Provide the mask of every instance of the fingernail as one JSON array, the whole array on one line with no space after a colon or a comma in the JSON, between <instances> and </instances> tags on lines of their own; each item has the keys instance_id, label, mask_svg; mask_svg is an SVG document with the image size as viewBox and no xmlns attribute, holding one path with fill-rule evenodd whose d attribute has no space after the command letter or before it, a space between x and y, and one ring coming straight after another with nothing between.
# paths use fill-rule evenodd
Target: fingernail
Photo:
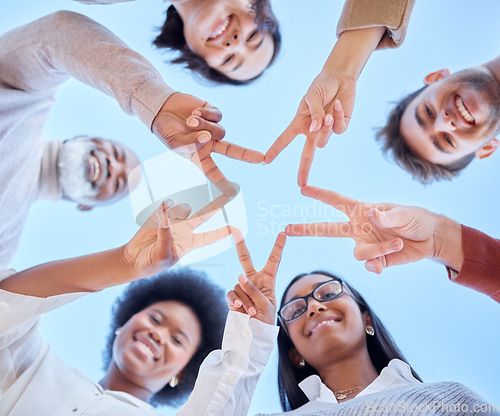
<instances>
[{"instance_id":1,"label":"fingernail","mask_svg":"<svg viewBox=\"0 0 500 416\"><path fill-rule=\"evenodd\" d=\"M199 126L199 121L195 118L191 118L193 119L189 120L188 124L189 126L194 128Z\"/></svg>"},{"instance_id":2,"label":"fingernail","mask_svg":"<svg viewBox=\"0 0 500 416\"><path fill-rule=\"evenodd\" d=\"M333 124L333 116L329 114L327 114L325 118L325 125L329 126Z\"/></svg>"},{"instance_id":3,"label":"fingernail","mask_svg":"<svg viewBox=\"0 0 500 416\"><path fill-rule=\"evenodd\" d=\"M256 315L256 309L254 307L250 307L248 310L248 313L252 316Z\"/></svg>"},{"instance_id":4,"label":"fingernail","mask_svg":"<svg viewBox=\"0 0 500 416\"><path fill-rule=\"evenodd\" d=\"M241 274L238 279L239 283L244 284L248 281L247 277L243 274Z\"/></svg>"},{"instance_id":5,"label":"fingernail","mask_svg":"<svg viewBox=\"0 0 500 416\"><path fill-rule=\"evenodd\" d=\"M235 307L239 308L240 307L242 306L242 302L238 299L236 299L233 303Z\"/></svg>"},{"instance_id":6,"label":"fingernail","mask_svg":"<svg viewBox=\"0 0 500 416\"><path fill-rule=\"evenodd\" d=\"M207 134L200 134L202 135L198 136L198 141L201 143L205 143L209 141L210 140L210 136Z\"/></svg>"},{"instance_id":7,"label":"fingernail","mask_svg":"<svg viewBox=\"0 0 500 416\"><path fill-rule=\"evenodd\" d=\"M192 112L192 115L201 117L202 113L201 115L201 111L197 110L196 110Z\"/></svg>"},{"instance_id":8,"label":"fingernail","mask_svg":"<svg viewBox=\"0 0 500 416\"><path fill-rule=\"evenodd\" d=\"M266 162L262 162L261 165L265 166L268 164Z\"/></svg>"},{"instance_id":9,"label":"fingernail","mask_svg":"<svg viewBox=\"0 0 500 416\"><path fill-rule=\"evenodd\" d=\"M313 120L310 126L310 132L316 131L314 130L316 129L318 122L317 124L317 120Z\"/></svg>"},{"instance_id":10,"label":"fingernail","mask_svg":"<svg viewBox=\"0 0 500 416\"><path fill-rule=\"evenodd\" d=\"M341 105L340 101L337 99L336 98L334 105L334 109L337 111L341 111L342 108Z\"/></svg>"},{"instance_id":11,"label":"fingernail","mask_svg":"<svg viewBox=\"0 0 500 416\"><path fill-rule=\"evenodd\" d=\"M371 263L367 263L366 265L366 269L371 272L375 272L375 268L373 264Z\"/></svg>"},{"instance_id":12,"label":"fingernail","mask_svg":"<svg viewBox=\"0 0 500 416\"><path fill-rule=\"evenodd\" d=\"M391 245L392 249L396 250L400 250L402 247L401 241L400 240L396 240L394 241L393 241Z\"/></svg>"}]
</instances>

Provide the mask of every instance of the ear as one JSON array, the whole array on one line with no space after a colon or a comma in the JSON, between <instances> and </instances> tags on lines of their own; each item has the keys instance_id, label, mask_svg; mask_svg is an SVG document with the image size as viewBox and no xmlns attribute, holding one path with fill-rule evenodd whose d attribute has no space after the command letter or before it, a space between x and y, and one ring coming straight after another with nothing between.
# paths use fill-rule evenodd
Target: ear
<instances>
[{"instance_id":1,"label":"ear","mask_svg":"<svg viewBox=\"0 0 500 416\"><path fill-rule=\"evenodd\" d=\"M93 206L90 206L79 204L77 207L78 210L84 211L88 211L93 209Z\"/></svg>"},{"instance_id":2,"label":"ear","mask_svg":"<svg viewBox=\"0 0 500 416\"><path fill-rule=\"evenodd\" d=\"M294 347L292 347L288 352L288 356L293 365L297 368L301 368L299 364L299 362L303 359L302 357Z\"/></svg>"},{"instance_id":3,"label":"ear","mask_svg":"<svg viewBox=\"0 0 500 416\"><path fill-rule=\"evenodd\" d=\"M475 152L475 156L479 159L483 159L490 156L491 154L495 152L499 145L499 140L495 138L493 138L487 143Z\"/></svg>"},{"instance_id":4,"label":"ear","mask_svg":"<svg viewBox=\"0 0 500 416\"><path fill-rule=\"evenodd\" d=\"M442 69L429 74L424 78L424 84L426 85L430 85L451 74L450 70L448 69Z\"/></svg>"},{"instance_id":5,"label":"ear","mask_svg":"<svg viewBox=\"0 0 500 416\"><path fill-rule=\"evenodd\" d=\"M367 312L365 312L365 326L372 326L373 328L373 323L370 316L369 316Z\"/></svg>"}]
</instances>

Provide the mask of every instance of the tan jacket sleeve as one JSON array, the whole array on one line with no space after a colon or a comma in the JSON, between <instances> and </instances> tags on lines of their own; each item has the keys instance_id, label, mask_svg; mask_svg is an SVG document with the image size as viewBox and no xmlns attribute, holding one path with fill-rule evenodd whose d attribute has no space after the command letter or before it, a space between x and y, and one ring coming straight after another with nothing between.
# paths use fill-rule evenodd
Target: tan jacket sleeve
<instances>
[{"instance_id":1,"label":"tan jacket sleeve","mask_svg":"<svg viewBox=\"0 0 500 416\"><path fill-rule=\"evenodd\" d=\"M398 47L403 43L411 14L415 0L346 0L343 11L337 26L337 38L346 30L360 29L379 26L384 26L388 29L376 49L391 48Z\"/></svg>"}]
</instances>

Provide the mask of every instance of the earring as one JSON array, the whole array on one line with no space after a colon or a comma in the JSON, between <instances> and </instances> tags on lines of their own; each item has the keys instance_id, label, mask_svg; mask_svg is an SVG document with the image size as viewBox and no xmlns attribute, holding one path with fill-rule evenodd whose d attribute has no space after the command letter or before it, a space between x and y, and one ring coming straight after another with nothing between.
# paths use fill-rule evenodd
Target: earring
<instances>
[{"instance_id":1,"label":"earring","mask_svg":"<svg viewBox=\"0 0 500 416\"><path fill-rule=\"evenodd\" d=\"M171 388L175 388L178 384L179 382L179 380L177 376L173 376L170 380L168 384L169 384Z\"/></svg>"},{"instance_id":2,"label":"earring","mask_svg":"<svg viewBox=\"0 0 500 416\"><path fill-rule=\"evenodd\" d=\"M114 331L115 336L119 336L121 332L122 327L118 327L115 331L115 333Z\"/></svg>"},{"instance_id":3,"label":"earring","mask_svg":"<svg viewBox=\"0 0 500 416\"><path fill-rule=\"evenodd\" d=\"M302 357L301 360L299 362L299 366L300 368L304 368L306 364L304 359Z\"/></svg>"},{"instance_id":4,"label":"earring","mask_svg":"<svg viewBox=\"0 0 500 416\"><path fill-rule=\"evenodd\" d=\"M365 330L366 334L370 336L374 336L375 334L375 330L372 325L367 325L365 328Z\"/></svg>"}]
</instances>

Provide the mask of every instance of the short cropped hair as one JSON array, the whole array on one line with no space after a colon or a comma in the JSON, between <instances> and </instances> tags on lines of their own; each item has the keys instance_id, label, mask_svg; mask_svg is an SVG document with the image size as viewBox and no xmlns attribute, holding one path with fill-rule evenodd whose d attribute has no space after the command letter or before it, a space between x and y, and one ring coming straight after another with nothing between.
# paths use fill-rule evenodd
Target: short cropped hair
<instances>
[{"instance_id":1,"label":"short cropped hair","mask_svg":"<svg viewBox=\"0 0 500 416\"><path fill-rule=\"evenodd\" d=\"M192 71L201 78L209 81L213 84L242 85L250 84L261 76L262 73L253 78L246 80L237 80L230 78L208 65L204 59L193 52L189 47L186 42L183 31L183 22L174 6L170 5L166 13L166 18L159 34L153 42L158 48L166 48L170 50L179 52L178 56L170 61L175 64L180 64ZM270 0L254 0L251 7L255 15L255 19L259 30L263 30L269 32L272 36L274 47L274 52L268 67L274 62L279 52L281 45L281 35L278 22L271 8Z\"/></svg>"},{"instance_id":2,"label":"short cropped hair","mask_svg":"<svg viewBox=\"0 0 500 416\"><path fill-rule=\"evenodd\" d=\"M409 103L423 91L428 86L425 86L420 89L402 98L395 106L389 115L386 125L376 130L376 140L382 144L382 150L384 154L391 154L398 166L409 172L414 179L424 184L429 184L433 182L445 179L450 180L458 175L475 157L474 153L469 154L449 165L442 165L431 163L415 153L405 142L400 130L400 124L403 114Z\"/></svg>"},{"instance_id":3,"label":"short cropped hair","mask_svg":"<svg viewBox=\"0 0 500 416\"><path fill-rule=\"evenodd\" d=\"M191 392L194 387L199 368L202 362L211 351L221 348L223 331L228 310L225 298L225 293L220 287L209 281L205 273L187 268L181 268L162 272L152 277L132 282L115 302L112 308L112 316L106 348L103 354L105 371L111 363L113 345L115 338L115 331L122 326L135 314L155 303L169 300L181 302L190 308L196 315L200 323L202 335L200 343L196 352L182 371L182 378L174 389L167 382L164 388L152 396L149 402L154 405L179 406Z\"/></svg>"}]
</instances>

